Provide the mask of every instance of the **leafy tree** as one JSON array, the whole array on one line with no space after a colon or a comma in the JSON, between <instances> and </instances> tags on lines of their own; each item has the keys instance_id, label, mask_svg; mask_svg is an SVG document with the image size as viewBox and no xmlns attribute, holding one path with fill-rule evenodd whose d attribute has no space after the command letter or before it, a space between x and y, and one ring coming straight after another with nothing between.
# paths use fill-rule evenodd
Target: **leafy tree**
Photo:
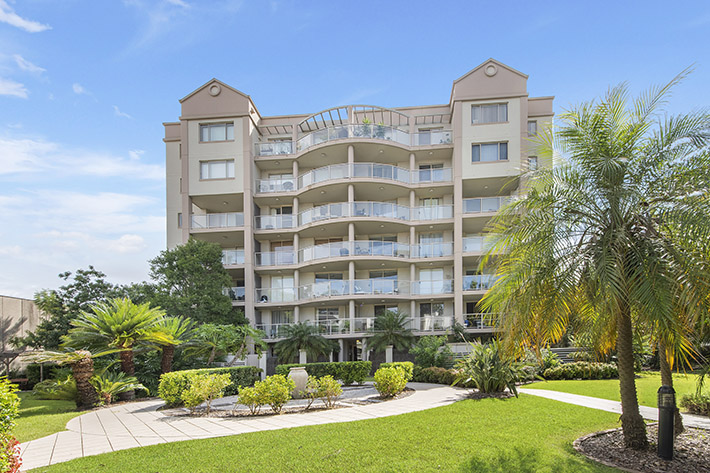
<instances>
[{"instance_id":1,"label":"leafy tree","mask_svg":"<svg viewBox=\"0 0 710 473\"><path fill-rule=\"evenodd\" d=\"M151 299L152 303L161 307L170 315L180 315L189 317L198 323L234 323L236 317L229 296L224 294L224 288L232 286L232 281L222 264L222 252L218 244L191 239L185 244L162 252L150 262L151 267L150 276L156 282L154 295Z\"/></svg>"},{"instance_id":2,"label":"leafy tree","mask_svg":"<svg viewBox=\"0 0 710 473\"><path fill-rule=\"evenodd\" d=\"M188 347L189 352L199 356L207 357L207 364L211 364L217 357L222 357L228 354L233 354L234 358L232 364L243 358L247 351L249 343L254 343L255 349L259 355L263 349L266 349L266 343L262 340L263 332L247 325L241 325L239 326L231 325L203 324L195 330L194 337L190 347Z\"/></svg>"},{"instance_id":3,"label":"leafy tree","mask_svg":"<svg viewBox=\"0 0 710 473\"><path fill-rule=\"evenodd\" d=\"M553 341L562 335L572 313L596 335L597 341L617 350L622 411L622 427L626 446L640 450L647 446L645 423L639 413L634 374L633 337L635 329L646 324L678 338L678 346L691 349L687 335L693 321L707 316L708 258L696 249L710 238L710 154L708 148L710 117L701 113L666 118L656 123L655 115L678 77L665 86L651 90L630 103L625 85L610 89L602 100L583 104L559 116L557 129L540 134L538 154L551 159L556 142L567 159L550 169L540 169L528 174L527 194L501 210L490 227L495 242L481 265L496 264L499 280L483 300L483 309L505 314L503 321L507 340L513 344L525 343L531 325L544 322Z\"/></svg>"},{"instance_id":4,"label":"leafy tree","mask_svg":"<svg viewBox=\"0 0 710 473\"><path fill-rule=\"evenodd\" d=\"M158 308L151 308L148 303L137 305L128 299L114 299L107 303L97 303L91 307L92 313L83 311L78 318L72 321L72 327L64 340L64 345L77 349L101 350L110 349L118 349L122 372L130 376L135 375L134 352L135 346L140 343L150 343L161 344L170 343L171 339L155 328L165 316L165 312ZM135 392L131 390L122 395L122 399L132 399Z\"/></svg>"},{"instance_id":5,"label":"leafy tree","mask_svg":"<svg viewBox=\"0 0 710 473\"><path fill-rule=\"evenodd\" d=\"M308 357L315 359L321 355L325 355L334 350L334 343L320 335L317 327L301 322L284 326L282 329L284 339L276 343L274 349L277 356L282 363L288 363L298 358L299 350L305 350Z\"/></svg>"},{"instance_id":6,"label":"leafy tree","mask_svg":"<svg viewBox=\"0 0 710 473\"><path fill-rule=\"evenodd\" d=\"M161 373L166 373L172 371L172 364L176 347L188 342L193 338L195 326L194 322L187 318L183 317L165 317L155 325L155 330L161 332L165 338L164 342L158 343L161 347Z\"/></svg>"},{"instance_id":7,"label":"leafy tree","mask_svg":"<svg viewBox=\"0 0 710 473\"><path fill-rule=\"evenodd\" d=\"M374 335L368 341L367 346L377 352L385 351L386 347L391 345L398 350L404 351L410 349L414 342L415 338L410 329L407 328L407 314L388 310L382 314L377 316L374 323Z\"/></svg>"},{"instance_id":8,"label":"leafy tree","mask_svg":"<svg viewBox=\"0 0 710 473\"><path fill-rule=\"evenodd\" d=\"M415 357L415 364L423 368L430 367L435 367L450 368L453 363L453 353L448 345L446 336L423 336L419 340L410 351Z\"/></svg>"},{"instance_id":9,"label":"leafy tree","mask_svg":"<svg viewBox=\"0 0 710 473\"><path fill-rule=\"evenodd\" d=\"M40 322L35 331L22 338L18 339L18 344L35 348L43 348L49 350L57 350L61 343L62 336L66 335L71 327L71 321L78 316L83 310L87 310L93 304L106 301L119 295L120 289L105 280L106 275L89 265L88 269L78 269L76 273L66 272L59 274L60 278L68 283L55 290L44 289L35 294L35 302L40 310L46 314L47 318Z\"/></svg>"}]
</instances>

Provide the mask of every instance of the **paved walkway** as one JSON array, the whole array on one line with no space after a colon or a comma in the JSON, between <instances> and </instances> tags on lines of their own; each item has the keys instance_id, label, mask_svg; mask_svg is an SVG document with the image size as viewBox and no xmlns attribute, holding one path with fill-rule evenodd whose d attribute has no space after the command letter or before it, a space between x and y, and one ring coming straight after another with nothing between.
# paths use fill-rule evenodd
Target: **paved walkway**
<instances>
[{"instance_id":1,"label":"paved walkway","mask_svg":"<svg viewBox=\"0 0 710 473\"><path fill-rule=\"evenodd\" d=\"M592 397L548 390L519 388L518 391L522 393L546 398L567 403L615 413L621 414L621 403L619 402ZM710 430L710 418L701 416L686 414L681 414L685 426L701 428ZM646 419L658 421L658 409L644 406L640 406L640 413Z\"/></svg>"},{"instance_id":2,"label":"paved walkway","mask_svg":"<svg viewBox=\"0 0 710 473\"><path fill-rule=\"evenodd\" d=\"M129 403L109 408L95 410L70 420L67 425L68 430L22 444L23 470L54 464L77 458L125 449L168 442L233 435L251 432L385 417L429 409L450 404L466 396L468 390L446 386L420 383L408 383L415 393L407 397L397 400L332 410L251 418L170 417L156 410L164 404L161 400L153 400Z\"/></svg>"}]
</instances>

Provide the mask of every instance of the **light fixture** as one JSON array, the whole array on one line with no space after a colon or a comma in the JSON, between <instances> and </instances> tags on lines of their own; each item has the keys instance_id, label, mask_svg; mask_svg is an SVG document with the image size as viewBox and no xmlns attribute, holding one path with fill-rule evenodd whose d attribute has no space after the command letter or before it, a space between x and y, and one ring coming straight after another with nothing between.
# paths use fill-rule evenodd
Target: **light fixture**
<instances>
[{"instance_id":1,"label":"light fixture","mask_svg":"<svg viewBox=\"0 0 710 473\"><path fill-rule=\"evenodd\" d=\"M227 201L223 201L222 204L226 206L227 204L228 206L228 202Z\"/></svg>"},{"instance_id":2,"label":"light fixture","mask_svg":"<svg viewBox=\"0 0 710 473\"><path fill-rule=\"evenodd\" d=\"M326 266L322 266L322 269L326 269Z\"/></svg>"},{"instance_id":3,"label":"light fixture","mask_svg":"<svg viewBox=\"0 0 710 473\"><path fill-rule=\"evenodd\" d=\"M326 193L326 191L322 190L320 191L321 195L327 194Z\"/></svg>"},{"instance_id":4,"label":"light fixture","mask_svg":"<svg viewBox=\"0 0 710 473\"><path fill-rule=\"evenodd\" d=\"M381 154L384 152L381 148L379 151L380 155Z\"/></svg>"},{"instance_id":5,"label":"light fixture","mask_svg":"<svg viewBox=\"0 0 710 473\"><path fill-rule=\"evenodd\" d=\"M225 240L229 238L225 235L221 237Z\"/></svg>"},{"instance_id":6,"label":"light fixture","mask_svg":"<svg viewBox=\"0 0 710 473\"><path fill-rule=\"evenodd\" d=\"M321 227L321 231L325 231L325 230L324 226L322 229Z\"/></svg>"},{"instance_id":7,"label":"light fixture","mask_svg":"<svg viewBox=\"0 0 710 473\"><path fill-rule=\"evenodd\" d=\"M279 201L280 199L278 197L274 200Z\"/></svg>"},{"instance_id":8,"label":"light fixture","mask_svg":"<svg viewBox=\"0 0 710 473\"><path fill-rule=\"evenodd\" d=\"M433 229L433 225L430 225L429 228L432 229Z\"/></svg>"},{"instance_id":9,"label":"light fixture","mask_svg":"<svg viewBox=\"0 0 710 473\"><path fill-rule=\"evenodd\" d=\"M385 266L385 263L381 263L381 266Z\"/></svg>"},{"instance_id":10,"label":"light fixture","mask_svg":"<svg viewBox=\"0 0 710 473\"><path fill-rule=\"evenodd\" d=\"M277 161L275 163L276 166L280 165L280 163L281 162Z\"/></svg>"},{"instance_id":11,"label":"light fixture","mask_svg":"<svg viewBox=\"0 0 710 473\"><path fill-rule=\"evenodd\" d=\"M433 193L434 191L434 189L430 188L429 191L429 193Z\"/></svg>"},{"instance_id":12,"label":"light fixture","mask_svg":"<svg viewBox=\"0 0 710 473\"><path fill-rule=\"evenodd\" d=\"M281 236L279 233L277 236L276 234L277 238L278 238L282 237Z\"/></svg>"},{"instance_id":13,"label":"light fixture","mask_svg":"<svg viewBox=\"0 0 710 473\"><path fill-rule=\"evenodd\" d=\"M384 228L384 226L386 225L382 224L381 223L380 228Z\"/></svg>"},{"instance_id":14,"label":"light fixture","mask_svg":"<svg viewBox=\"0 0 710 473\"><path fill-rule=\"evenodd\" d=\"M325 152L321 152L321 156L324 157L328 156L327 155Z\"/></svg>"},{"instance_id":15,"label":"light fixture","mask_svg":"<svg viewBox=\"0 0 710 473\"><path fill-rule=\"evenodd\" d=\"M488 188L487 184L485 187L484 185L484 189L488 189Z\"/></svg>"},{"instance_id":16,"label":"light fixture","mask_svg":"<svg viewBox=\"0 0 710 473\"><path fill-rule=\"evenodd\" d=\"M433 155L433 151L429 151L428 155L429 153L429 155Z\"/></svg>"},{"instance_id":17,"label":"light fixture","mask_svg":"<svg viewBox=\"0 0 710 473\"><path fill-rule=\"evenodd\" d=\"M381 190L384 190L384 188L385 187L381 186L380 185L379 190L383 191Z\"/></svg>"}]
</instances>

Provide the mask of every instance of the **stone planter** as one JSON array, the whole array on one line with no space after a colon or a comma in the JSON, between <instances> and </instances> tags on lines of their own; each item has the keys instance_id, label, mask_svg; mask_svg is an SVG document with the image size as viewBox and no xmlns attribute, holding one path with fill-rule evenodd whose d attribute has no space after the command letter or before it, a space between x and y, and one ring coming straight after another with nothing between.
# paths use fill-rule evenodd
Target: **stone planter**
<instances>
[{"instance_id":1,"label":"stone planter","mask_svg":"<svg viewBox=\"0 0 710 473\"><path fill-rule=\"evenodd\" d=\"M292 392L292 397L295 399L300 399L301 397L300 393L306 390L306 386L308 381L308 374L306 371L305 367L291 367L289 373L288 377L293 380L295 384L295 388Z\"/></svg>"}]
</instances>

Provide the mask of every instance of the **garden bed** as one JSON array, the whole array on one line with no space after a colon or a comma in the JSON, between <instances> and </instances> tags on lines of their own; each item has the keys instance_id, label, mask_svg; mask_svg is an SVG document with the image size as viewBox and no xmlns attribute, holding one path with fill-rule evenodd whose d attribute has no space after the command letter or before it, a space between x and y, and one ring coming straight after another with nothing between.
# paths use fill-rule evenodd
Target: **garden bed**
<instances>
[{"instance_id":1,"label":"garden bed","mask_svg":"<svg viewBox=\"0 0 710 473\"><path fill-rule=\"evenodd\" d=\"M623 443L623 435L621 429L608 430L584 436L576 440L573 445L576 450L594 461L632 473L653 473L658 472L681 473L707 473L710 463L710 431L701 429L686 427L685 432L676 437L674 447L674 459L670 461L662 460L657 454L657 423L647 425L647 431L649 446L647 450L640 451L624 448Z\"/></svg>"}]
</instances>

